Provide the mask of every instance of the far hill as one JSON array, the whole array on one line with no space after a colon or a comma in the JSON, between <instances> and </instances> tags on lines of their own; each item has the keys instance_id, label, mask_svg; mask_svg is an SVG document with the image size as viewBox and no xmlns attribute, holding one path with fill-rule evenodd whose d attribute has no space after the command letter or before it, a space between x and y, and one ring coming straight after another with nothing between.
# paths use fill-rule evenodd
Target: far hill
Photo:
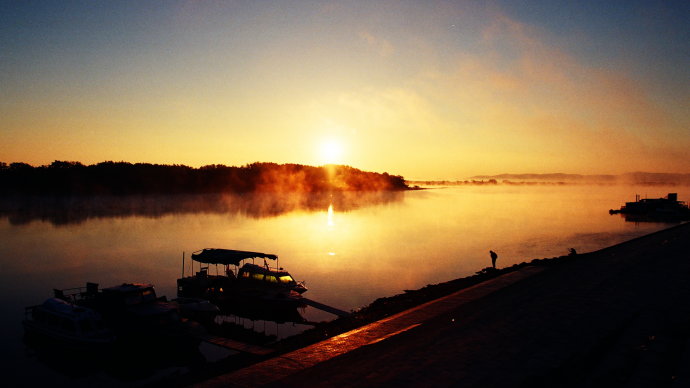
<instances>
[{"instance_id":1,"label":"far hill","mask_svg":"<svg viewBox=\"0 0 690 388\"><path fill-rule=\"evenodd\" d=\"M690 174L637 172L633 172L617 175L588 175L559 173L539 174L534 173L518 174L478 175L462 180L421 180L407 181L408 185L423 186L445 186L468 185L497 185L501 184L512 185L556 185L579 184L623 184L646 185L690 185Z\"/></svg>"},{"instance_id":2,"label":"far hill","mask_svg":"<svg viewBox=\"0 0 690 388\"><path fill-rule=\"evenodd\" d=\"M558 173L544 174L511 174L489 175L480 175L468 178L472 180L495 180L499 182L506 181L562 182L565 183L615 183L638 184L690 184L690 174L666 173L638 172L631 172L618 175L587 175Z\"/></svg>"},{"instance_id":3,"label":"far hill","mask_svg":"<svg viewBox=\"0 0 690 388\"><path fill-rule=\"evenodd\" d=\"M507 174L491 175L482 175L474 176L468 179L493 179L498 181L502 181L506 180L511 181L528 181L551 182L613 182L617 179L617 175L591 175L569 174L561 173L539 174L534 173L518 174Z\"/></svg>"},{"instance_id":4,"label":"far hill","mask_svg":"<svg viewBox=\"0 0 690 388\"><path fill-rule=\"evenodd\" d=\"M348 166L332 165L317 167L295 164L255 163L240 167L220 165L210 165L197 168L181 165L161 165L157 164L117 162L108 161L92 165L84 165L78 162L56 161L49 165L34 167L25 163L0 163L0 195L6 196L21 195L109 195L190 193L295 192L360 191L404 190L408 188L403 177L384 173L365 172Z\"/></svg>"}]
</instances>

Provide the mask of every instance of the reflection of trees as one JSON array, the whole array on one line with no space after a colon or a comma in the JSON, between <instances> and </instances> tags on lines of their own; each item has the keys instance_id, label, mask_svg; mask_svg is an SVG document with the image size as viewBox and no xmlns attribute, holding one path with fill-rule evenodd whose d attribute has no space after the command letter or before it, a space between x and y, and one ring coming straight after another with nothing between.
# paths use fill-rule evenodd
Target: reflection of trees
<instances>
[{"instance_id":1,"label":"reflection of trees","mask_svg":"<svg viewBox=\"0 0 690 388\"><path fill-rule=\"evenodd\" d=\"M363 192L337 191L314 193L265 193L223 194L201 194L114 196L40 196L6 199L0 199L0 217L8 217L11 224L20 225L38 220L50 222L55 225L77 224L95 218L110 218L141 217L154 218L178 214L223 214L256 218L274 217L297 211L311 212L324 211L332 204L337 212L350 211L365 207L399 202L404 199L404 191L373 191Z\"/></svg>"}]
</instances>

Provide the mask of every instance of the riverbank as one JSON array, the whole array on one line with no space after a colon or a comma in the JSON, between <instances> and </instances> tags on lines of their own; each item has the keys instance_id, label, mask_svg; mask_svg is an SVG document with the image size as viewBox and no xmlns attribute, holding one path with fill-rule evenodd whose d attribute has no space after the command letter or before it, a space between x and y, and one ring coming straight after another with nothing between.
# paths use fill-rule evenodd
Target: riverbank
<instances>
[{"instance_id":1,"label":"riverbank","mask_svg":"<svg viewBox=\"0 0 690 388\"><path fill-rule=\"evenodd\" d=\"M349 317L321 325L300 336L288 339L279 345L283 354L325 338L385 318L405 309L474 285L530 267L545 268L540 273L494 293L417 324L414 328L316 365L280 381L280 385L328 385L363 386L399 384L404 381L440 385L448 385L460 378L467 386L518 386L533 382L539 385L583 385L614 381L639 381L635 374L641 366L660 364L668 367L654 369L647 378L667 383L683 374L687 355L688 329L680 330L680 323L690 322L690 290L687 284L690 267L687 260L690 238L690 224L685 224L591 253L538 260L500 270L484 269L474 276L424 288L393 297L380 299ZM663 351L655 350L654 361L644 361L644 350L664 342ZM375 370L386 364L386 374ZM369 376L356 382L352 377Z\"/></svg>"},{"instance_id":2,"label":"riverbank","mask_svg":"<svg viewBox=\"0 0 690 388\"><path fill-rule=\"evenodd\" d=\"M284 354L303 348L348 332L389 317L415 307L483 283L502 276L510 274L525 268L544 267L573 258L568 256L552 258L535 259L530 262L525 262L508 267L498 269L487 267L470 276L460 278L437 284L431 284L416 290L407 290L403 293L391 296L379 298L368 305L352 311L349 316L337 318L333 320L317 323L314 327L294 336L288 337L270 346L274 351L267 357L261 357L256 355L241 353L209 365L197 368L184 377L177 376L174 381L167 380L155 386L185 386L258 363L268 358L279 357Z\"/></svg>"}]
</instances>

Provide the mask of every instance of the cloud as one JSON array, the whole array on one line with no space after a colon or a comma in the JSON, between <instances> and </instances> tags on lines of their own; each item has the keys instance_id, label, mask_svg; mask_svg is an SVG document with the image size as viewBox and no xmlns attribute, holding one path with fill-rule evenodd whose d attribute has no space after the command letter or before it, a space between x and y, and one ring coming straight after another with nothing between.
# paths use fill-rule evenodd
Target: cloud
<instances>
[{"instance_id":1,"label":"cloud","mask_svg":"<svg viewBox=\"0 0 690 388\"><path fill-rule=\"evenodd\" d=\"M563 49L549 43L541 31L498 13L481 33L477 51L458 53L453 66L437 73L427 79L427 88L440 101L455 102L457 118L464 118L468 125L465 131L481 131L477 146L491 142L496 154L509 155L528 163L537 163L538 158L575 169L598 161L600 168L611 168L610 163L648 163L678 169L683 162L675 156L681 148L689 145L687 138L676 139L680 124L674 123L670 115L647 94L642 84L623 69L602 68L592 65L584 58L575 57ZM524 150L521 155L515 154L515 149Z\"/></svg>"},{"instance_id":2,"label":"cloud","mask_svg":"<svg viewBox=\"0 0 690 388\"><path fill-rule=\"evenodd\" d=\"M509 96L514 103L517 97L526 98L524 102L529 102L555 113L572 117L587 117L593 127L610 126L621 128L644 128L652 126L663 127L669 124L664 113L645 92L640 84L623 70L596 67L571 55L557 47L547 44L536 30L503 15L498 15L491 25L486 28L483 35L486 49L492 50L493 55L482 58L483 69L487 73L483 76L490 80L509 80L510 88L501 87L500 92L515 92ZM487 85L491 87L501 86L507 82L499 83L494 82ZM512 56L506 54L505 46L512 47Z\"/></svg>"},{"instance_id":3,"label":"cloud","mask_svg":"<svg viewBox=\"0 0 690 388\"><path fill-rule=\"evenodd\" d=\"M682 151L689 146L687 137L675 135L683 129L648 93L643 84L625 69L601 67L559 45L546 32L510 18L499 12L480 29L464 31L457 42L446 40L441 45L426 36L416 36L424 50L409 50L402 45L397 52L387 41L364 30L358 34L360 40L381 56L394 55L402 61L412 54L412 64L399 73L386 62L387 76L379 78L372 75L367 85L350 85L312 98L304 116L331 120L356 132L360 142L357 148L368 160L353 162L356 166L375 165L407 175L423 176L430 174L423 171L457 169L444 174L461 177L478 172L533 171L560 171L577 173L620 172L637 169L675 171L686 169ZM383 153L373 162L372 149L394 140L396 153Z\"/></svg>"},{"instance_id":4,"label":"cloud","mask_svg":"<svg viewBox=\"0 0 690 388\"><path fill-rule=\"evenodd\" d=\"M372 49L380 56L386 58L391 56L395 51L393 46L390 42L385 39L374 36L370 32L366 31L360 31L357 36L366 43Z\"/></svg>"}]
</instances>

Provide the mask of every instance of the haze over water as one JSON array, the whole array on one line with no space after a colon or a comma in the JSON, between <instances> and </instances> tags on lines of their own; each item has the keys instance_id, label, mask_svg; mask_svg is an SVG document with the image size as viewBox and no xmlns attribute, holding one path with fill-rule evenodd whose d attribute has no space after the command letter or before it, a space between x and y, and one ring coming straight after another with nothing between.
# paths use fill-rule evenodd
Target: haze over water
<instances>
[{"instance_id":1,"label":"haze over water","mask_svg":"<svg viewBox=\"0 0 690 388\"><path fill-rule=\"evenodd\" d=\"M15 289L27 288L20 295L33 297L46 294L52 289L77 286L88 280L108 285L129 281L153 282L163 294L174 295L174 280L181 274L182 254L210 247L260 251L278 254L281 264L309 285L311 297L347 309L359 307L378 297L474 273L489 264L488 249L499 253L498 266L507 266L528 260L565 254L570 247L582 252L600 248L660 228L665 224L627 223L619 216L610 216L607 211L633 199L636 193L653 197L665 196L669 192L678 192L681 200L689 194L686 187L650 187L569 185L519 186L471 186L391 193L328 195L272 194L214 197L179 196L179 206L175 206L175 197L103 201L102 206L84 210L68 209L73 215L46 213L11 223L8 217L1 217L4 283ZM119 208L120 212L102 213L102 208ZM157 210L151 210L153 203L168 203ZM137 212L138 201L144 201ZM188 258L186 271L190 271Z\"/></svg>"},{"instance_id":2,"label":"haze over water","mask_svg":"<svg viewBox=\"0 0 690 388\"><path fill-rule=\"evenodd\" d=\"M279 194L214 197L192 196L149 198L143 204L135 205L141 198L129 201L97 200L103 203L68 214L56 215L53 208L40 209L23 217L6 213L0 214L0 254L3 270L0 274L3 342L8 346L8 354L27 356L5 361L19 371L36 367L40 376L50 376L22 342L21 320L25 306L36 304L51 296L52 289L82 286L88 281L110 286L128 282L147 282L155 284L159 294L175 298L175 281L182 273L182 253L186 253L186 273L190 274L189 253L204 248L223 248L260 251L279 255L279 263L309 287L306 297L346 310L360 308L377 298L472 274L490 264L488 250L499 253L498 266L503 267L531 259L565 255L570 247L582 252L595 250L667 227L668 224L626 222L620 215L609 215L607 211L633 199L636 193L654 198L676 191L682 201L690 196L690 187L681 186L573 185L497 186L467 186L403 192L304 196ZM335 317L308 307L303 314L311 320L327 320Z\"/></svg>"}]
</instances>

